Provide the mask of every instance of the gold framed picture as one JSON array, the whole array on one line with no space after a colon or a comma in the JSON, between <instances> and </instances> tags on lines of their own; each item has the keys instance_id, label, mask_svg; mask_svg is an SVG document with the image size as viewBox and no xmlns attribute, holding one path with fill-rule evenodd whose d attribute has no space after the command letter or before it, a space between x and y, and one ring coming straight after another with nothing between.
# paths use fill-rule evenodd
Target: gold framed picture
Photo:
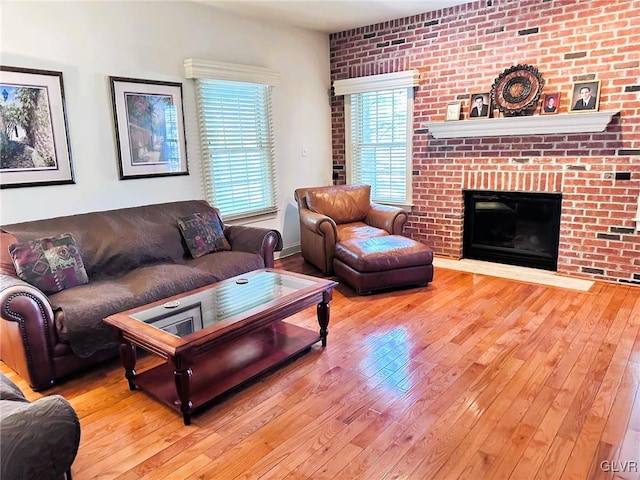
<instances>
[{"instance_id":1,"label":"gold framed picture","mask_svg":"<svg viewBox=\"0 0 640 480\"><path fill-rule=\"evenodd\" d=\"M574 82L572 91L573 93L570 109L570 113L581 113L598 111L600 95L600 80L595 81Z\"/></svg>"}]
</instances>

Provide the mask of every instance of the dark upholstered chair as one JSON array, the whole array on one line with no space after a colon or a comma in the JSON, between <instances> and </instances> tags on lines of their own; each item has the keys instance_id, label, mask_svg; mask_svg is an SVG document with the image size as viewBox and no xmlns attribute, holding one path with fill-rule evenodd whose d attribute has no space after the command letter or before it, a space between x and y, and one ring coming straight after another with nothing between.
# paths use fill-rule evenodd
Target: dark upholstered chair
<instances>
[{"instance_id":1,"label":"dark upholstered chair","mask_svg":"<svg viewBox=\"0 0 640 480\"><path fill-rule=\"evenodd\" d=\"M0 371L0 478L4 479L71 480L70 468L76 456L80 440L80 424L74 409L64 397L57 395L46 396L30 403L18 387Z\"/></svg>"},{"instance_id":2,"label":"dark upholstered chair","mask_svg":"<svg viewBox=\"0 0 640 480\"><path fill-rule=\"evenodd\" d=\"M301 252L304 259L317 267L325 274L332 274L336 243L353 239L361 239L391 235L400 235L409 215L403 208L381 205L370 201L370 185L338 185L336 186L312 187L296 189L294 196L298 204L301 241Z\"/></svg>"}]
</instances>

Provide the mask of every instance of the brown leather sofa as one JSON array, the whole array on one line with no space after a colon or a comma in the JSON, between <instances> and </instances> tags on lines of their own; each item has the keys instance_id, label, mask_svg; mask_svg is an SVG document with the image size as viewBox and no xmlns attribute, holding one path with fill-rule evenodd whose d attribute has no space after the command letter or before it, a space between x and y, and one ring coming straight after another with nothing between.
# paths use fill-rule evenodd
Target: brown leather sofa
<instances>
[{"instance_id":1,"label":"brown leather sofa","mask_svg":"<svg viewBox=\"0 0 640 480\"><path fill-rule=\"evenodd\" d=\"M191 256L177 224L178 218L198 213L215 212L206 201L195 200L159 204L75 215L1 226L0 238L0 358L38 391L51 386L59 379L117 354L117 345L112 329L102 321L107 316L260 268L274 266L274 251L282 249L282 240L279 231L248 226L224 225L224 234L232 250L219 251L195 258ZM79 249L89 282L48 295L18 277L6 247L13 243L56 236L71 232Z\"/></svg>"},{"instance_id":2,"label":"brown leather sofa","mask_svg":"<svg viewBox=\"0 0 640 480\"><path fill-rule=\"evenodd\" d=\"M378 204L371 201L370 195L371 187L367 185L337 185L332 186L300 188L295 190L294 195L298 205L300 225L301 251L303 258L314 265L327 275L333 274L333 262L337 243L352 239L359 239L391 235L401 235L409 214L402 208Z\"/></svg>"}]
</instances>

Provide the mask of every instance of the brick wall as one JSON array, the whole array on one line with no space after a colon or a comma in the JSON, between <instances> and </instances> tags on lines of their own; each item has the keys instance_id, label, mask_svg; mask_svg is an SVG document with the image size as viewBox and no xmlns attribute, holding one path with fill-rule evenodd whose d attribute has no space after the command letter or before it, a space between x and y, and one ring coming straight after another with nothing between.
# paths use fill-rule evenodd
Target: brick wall
<instances>
[{"instance_id":1,"label":"brick wall","mask_svg":"<svg viewBox=\"0 0 640 480\"><path fill-rule=\"evenodd\" d=\"M640 1L622 0L485 0L334 34L330 38L331 74L333 80L415 69L421 72L414 105L413 170L414 205L407 232L410 236L431 246L439 257L461 258L462 252L463 204L462 188L557 192L563 193L558 271L564 274L640 284L640 233L635 233L635 217L640 189L640 46ZM543 93L561 92L560 114L568 112L574 82L600 80L600 110L620 110L603 133L593 133L436 139L430 134L427 124L444 120L446 103L460 100L466 118L470 93L489 92L496 77L509 67L524 63L536 67L545 80ZM345 183L344 97L332 96L333 161L335 182Z\"/></svg>"}]
</instances>

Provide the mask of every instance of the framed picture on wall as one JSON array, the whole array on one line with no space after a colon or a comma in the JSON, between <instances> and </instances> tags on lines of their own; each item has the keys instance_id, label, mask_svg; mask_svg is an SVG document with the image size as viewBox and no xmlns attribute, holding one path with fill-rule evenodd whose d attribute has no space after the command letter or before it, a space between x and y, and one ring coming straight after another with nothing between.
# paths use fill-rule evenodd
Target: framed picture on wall
<instances>
[{"instance_id":1,"label":"framed picture on wall","mask_svg":"<svg viewBox=\"0 0 640 480\"><path fill-rule=\"evenodd\" d=\"M451 102L447 104L446 109L445 121L454 121L460 119L461 107L461 102Z\"/></svg>"},{"instance_id":2,"label":"framed picture on wall","mask_svg":"<svg viewBox=\"0 0 640 480\"><path fill-rule=\"evenodd\" d=\"M489 118L491 110L490 101L490 96L488 92L484 93L472 93L470 96L470 103L468 115L468 118L472 119L475 118Z\"/></svg>"},{"instance_id":3,"label":"framed picture on wall","mask_svg":"<svg viewBox=\"0 0 640 480\"><path fill-rule=\"evenodd\" d=\"M75 184L72 166L65 107L62 72L21 68L0 65L0 187L5 188L68 184Z\"/></svg>"},{"instance_id":4,"label":"framed picture on wall","mask_svg":"<svg viewBox=\"0 0 640 480\"><path fill-rule=\"evenodd\" d=\"M541 102L540 114L543 115L556 114L558 113L560 98L560 92L555 92L551 93L546 93L542 95Z\"/></svg>"},{"instance_id":5,"label":"framed picture on wall","mask_svg":"<svg viewBox=\"0 0 640 480\"><path fill-rule=\"evenodd\" d=\"M111 76L110 80L117 147L120 179L129 179L181 175L188 175L182 93L182 83L177 83L117 77Z\"/></svg>"},{"instance_id":6,"label":"framed picture on wall","mask_svg":"<svg viewBox=\"0 0 640 480\"><path fill-rule=\"evenodd\" d=\"M598 111L600 94L600 81L595 81L577 82L573 84L572 93L572 98L570 106L570 113L576 113L591 112Z\"/></svg>"}]
</instances>

